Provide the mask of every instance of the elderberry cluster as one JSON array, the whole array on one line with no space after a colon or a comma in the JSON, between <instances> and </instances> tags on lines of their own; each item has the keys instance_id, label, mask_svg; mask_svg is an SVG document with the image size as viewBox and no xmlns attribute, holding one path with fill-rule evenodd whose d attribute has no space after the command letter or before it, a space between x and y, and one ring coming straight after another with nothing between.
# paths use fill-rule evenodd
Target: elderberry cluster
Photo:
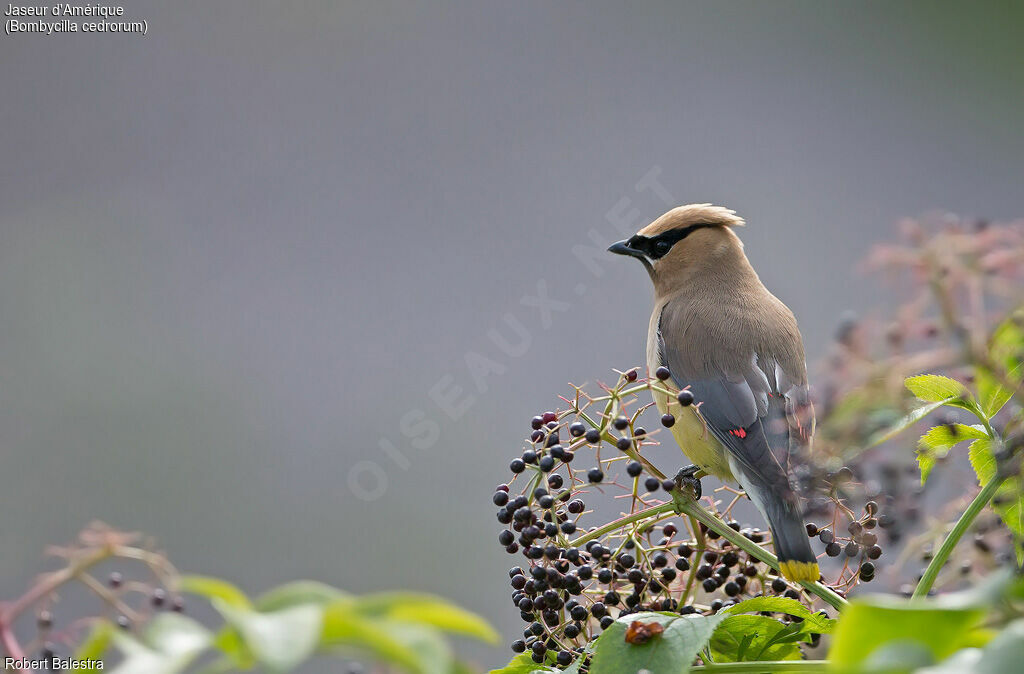
<instances>
[{"instance_id":1,"label":"elderberry cluster","mask_svg":"<svg viewBox=\"0 0 1024 674\"><path fill-rule=\"evenodd\" d=\"M506 551L523 559L509 571L512 601L526 625L522 637L511 644L515 653L530 652L536 662L570 663L588 642L619 618L641 611L711 614L746 598L764 595L782 595L811 604L807 595L734 542L701 524L694 529L669 506L677 486L644 458L644 447L658 443L638 422L648 403L631 414L627 408L668 376L659 372L650 380L641 380L635 370L623 373L615 387L605 389L606 395L590 398L577 389L569 410L543 412L532 419L528 445L509 465L513 480L497 487L492 497L498 521L504 526L497 539ZM771 545L768 533L739 523L710 496L705 507L725 518L730 528L753 545ZM878 540L872 540L873 509L870 517L859 523L861 530L849 538L858 559L870 557ZM606 512L616 501L612 491L628 499L629 509L614 518ZM874 571L865 558L857 572L860 579L869 580ZM675 398L681 408L693 403L692 393L684 390ZM671 409L661 420L668 427L676 421ZM657 516L643 516L651 508L658 510ZM727 493L734 502L741 496L734 491Z\"/></svg>"}]
</instances>

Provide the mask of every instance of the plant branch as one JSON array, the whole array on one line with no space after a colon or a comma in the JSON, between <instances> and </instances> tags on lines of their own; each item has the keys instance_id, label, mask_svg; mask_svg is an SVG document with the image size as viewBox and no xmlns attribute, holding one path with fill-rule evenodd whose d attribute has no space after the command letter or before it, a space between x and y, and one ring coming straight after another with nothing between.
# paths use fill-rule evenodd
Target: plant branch
<instances>
[{"instance_id":1,"label":"plant branch","mask_svg":"<svg viewBox=\"0 0 1024 674\"><path fill-rule=\"evenodd\" d=\"M589 416L585 411L577 405L574 410L583 420L593 428L599 430L602 434L602 439L612 445L616 447L617 439L607 428L602 422L596 421ZM666 476L645 457L643 457L634 447L624 450L618 450L635 460L639 461L650 474L656 477L660 480L664 480ZM616 399L612 398L608 402L603 417L605 420L613 408Z\"/></svg>"},{"instance_id":2,"label":"plant branch","mask_svg":"<svg viewBox=\"0 0 1024 674\"><path fill-rule=\"evenodd\" d=\"M706 541L704 533L700 529L699 524L693 516L689 516L691 530L697 543L696 552L694 559L694 563L691 567L691 571L688 575L687 582L680 600L680 604L685 604L689 599L691 590L694 584L696 577L694 566L699 563L705 551L706 545Z\"/></svg>"},{"instance_id":3,"label":"plant branch","mask_svg":"<svg viewBox=\"0 0 1024 674\"><path fill-rule=\"evenodd\" d=\"M673 496L675 506L678 512L689 515L693 517L740 549L768 564L775 570L779 569L778 559L771 553L731 528L720 518L712 514L703 508L695 501L675 490ZM847 601L832 589L818 582L801 581L800 584L807 590L840 611L847 605Z\"/></svg>"},{"instance_id":4,"label":"plant branch","mask_svg":"<svg viewBox=\"0 0 1024 674\"><path fill-rule=\"evenodd\" d=\"M778 672L824 672L828 670L829 661L819 660L810 660L806 661L795 660L791 661L768 661L752 662L712 663L691 667L689 672L753 673Z\"/></svg>"},{"instance_id":5,"label":"plant branch","mask_svg":"<svg viewBox=\"0 0 1024 674\"><path fill-rule=\"evenodd\" d=\"M993 497L1005 478L997 476L991 480L978 494L963 513L953 528L946 537L926 569L911 598L920 598L926 596L932 588L939 573L959 541L973 523L976 518Z\"/></svg>"},{"instance_id":6,"label":"plant branch","mask_svg":"<svg viewBox=\"0 0 1024 674\"><path fill-rule=\"evenodd\" d=\"M72 562L66 567L48 575L17 599L6 606L0 614L0 627L13 624L14 620L26 609L53 592L62 585L72 580L82 572L100 562L114 555L114 548L104 547L90 554Z\"/></svg>"},{"instance_id":7,"label":"plant branch","mask_svg":"<svg viewBox=\"0 0 1024 674\"><path fill-rule=\"evenodd\" d=\"M671 501L660 505L651 507L613 521L571 541L569 546L580 547L592 540L598 539L608 533L633 523L650 518L657 518L663 515L676 512L676 507Z\"/></svg>"},{"instance_id":8,"label":"plant branch","mask_svg":"<svg viewBox=\"0 0 1024 674\"><path fill-rule=\"evenodd\" d=\"M5 623L0 623L0 643L9 656L17 660L21 660L25 658L25 654L12 631L11 626ZM19 668L17 671L32 671Z\"/></svg>"}]
</instances>

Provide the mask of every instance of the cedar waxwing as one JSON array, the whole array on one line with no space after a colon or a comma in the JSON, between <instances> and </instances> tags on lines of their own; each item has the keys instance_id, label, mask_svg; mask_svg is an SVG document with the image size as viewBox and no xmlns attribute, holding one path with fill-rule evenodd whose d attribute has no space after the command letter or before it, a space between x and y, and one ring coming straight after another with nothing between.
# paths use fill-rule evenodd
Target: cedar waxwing
<instances>
[{"instance_id":1,"label":"cedar waxwing","mask_svg":"<svg viewBox=\"0 0 1024 674\"><path fill-rule=\"evenodd\" d=\"M731 228L745 224L733 211L707 204L693 204L672 209L629 239L613 244L608 251L640 259L654 284L655 304L648 332L647 365L652 376L661 367L668 367L667 388L674 392L688 385L693 399L683 392L681 399L655 392L657 408L676 417L670 429L685 454L695 465L680 472L679 480L691 478L697 471L738 482L768 522L783 576L793 581L816 581L821 575L803 523L801 502L788 477L790 450L809 445L814 423L808 388L802 339L793 313L765 288L743 252L743 244Z\"/></svg>"}]
</instances>

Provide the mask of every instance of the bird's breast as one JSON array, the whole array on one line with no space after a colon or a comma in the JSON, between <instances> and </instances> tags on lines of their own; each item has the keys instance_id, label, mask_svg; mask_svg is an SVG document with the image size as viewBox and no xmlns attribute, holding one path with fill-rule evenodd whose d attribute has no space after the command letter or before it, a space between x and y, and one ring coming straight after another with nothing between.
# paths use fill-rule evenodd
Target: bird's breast
<instances>
[{"instance_id":1,"label":"bird's breast","mask_svg":"<svg viewBox=\"0 0 1024 674\"><path fill-rule=\"evenodd\" d=\"M725 448L721 444L710 432L697 411L692 407L682 407L675 396L681 388L673 376L663 382L656 382L657 386L666 389L667 393L653 391L655 402L661 414L671 413L676 419L671 429L673 437L689 460L702 469L705 473L727 480L735 480L729 465ZM652 318L647 348L647 367L651 377L662 364L658 332L658 320L661 310L657 310Z\"/></svg>"}]
</instances>

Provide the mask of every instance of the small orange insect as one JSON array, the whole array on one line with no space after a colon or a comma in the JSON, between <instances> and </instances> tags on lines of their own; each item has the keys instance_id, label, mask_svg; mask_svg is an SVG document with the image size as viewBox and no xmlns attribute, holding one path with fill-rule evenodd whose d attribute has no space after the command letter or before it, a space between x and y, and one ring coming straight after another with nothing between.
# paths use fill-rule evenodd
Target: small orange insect
<instances>
[{"instance_id":1,"label":"small orange insect","mask_svg":"<svg viewBox=\"0 0 1024 674\"><path fill-rule=\"evenodd\" d=\"M639 621L633 621L627 629L625 636L625 642L636 645L643 644L663 633L664 628L660 623L654 622L646 624Z\"/></svg>"}]
</instances>

